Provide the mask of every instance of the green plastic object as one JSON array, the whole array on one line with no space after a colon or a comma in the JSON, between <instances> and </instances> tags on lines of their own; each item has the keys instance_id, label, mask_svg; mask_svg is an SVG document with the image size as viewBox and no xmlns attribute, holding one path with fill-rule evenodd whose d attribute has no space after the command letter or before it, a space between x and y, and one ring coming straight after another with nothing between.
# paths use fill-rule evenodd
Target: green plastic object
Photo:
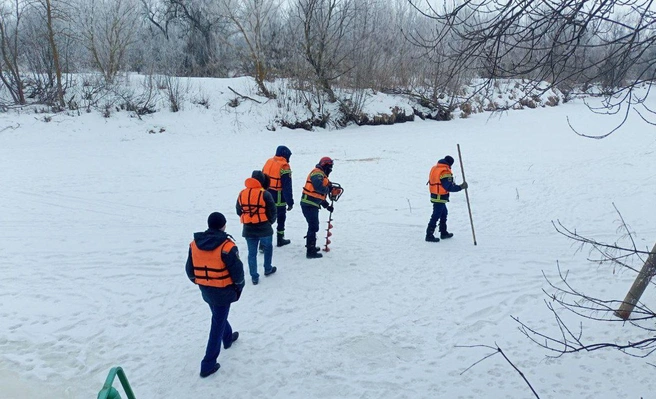
<instances>
[{"instance_id":1,"label":"green plastic object","mask_svg":"<svg viewBox=\"0 0 656 399\"><path fill-rule=\"evenodd\" d=\"M104 385L100 392L98 394L97 399L122 399L119 393L112 385L117 375L119 380L128 399L136 399L136 398L128 381L124 371L121 367L115 367L110 370Z\"/></svg>"},{"instance_id":2,"label":"green plastic object","mask_svg":"<svg viewBox=\"0 0 656 399\"><path fill-rule=\"evenodd\" d=\"M108 399L121 399L121 397L119 393L115 388L111 387L107 396Z\"/></svg>"}]
</instances>

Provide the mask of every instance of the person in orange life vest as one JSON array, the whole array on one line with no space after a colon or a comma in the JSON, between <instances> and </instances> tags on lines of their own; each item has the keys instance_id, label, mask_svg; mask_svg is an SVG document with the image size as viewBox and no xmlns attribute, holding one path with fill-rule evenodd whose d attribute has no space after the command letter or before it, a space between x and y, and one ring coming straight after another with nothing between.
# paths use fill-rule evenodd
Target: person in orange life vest
<instances>
[{"instance_id":1,"label":"person in orange life vest","mask_svg":"<svg viewBox=\"0 0 656 399\"><path fill-rule=\"evenodd\" d=\"M432 167L429 177L429 186L433 211L427 227L425 240L428 242L439 242L441 237L443 239L451 238L454 234L447 232L447 217L448 213L446 203L449 202L449 192L457 192L469 187L465 181L460 185L453 183L453 175L451 169L455 159L448 155L443 159L439 160L436 165ZM439 224L440 238L435 237L434 233L439 219Z\"/></svg>"},{"instance_id":2,"label":"person in orange life vest","mask_svg":"<svg viewBox=\"0 0 656 399\"><path fill-rule=\"evenodd\" d=\"M322 206L332 213L333 209L326 199L328 194L332 188L328 177L332 171L333 165L333 159L324 156L309 174L306 180L301 201L301 206L302 212L308 224L308 229L306 239L306 257L311 259L314 258L321 258L320 248L316 246L316 235L319 230L319 209Z\"/></svg>"},{"instance_id":3,"label":"person in orange life vest","mask_svg":"<svg viewBox=\"0 0 656 399\"><path fill-rule=\"evenodd\" d=\"M275 156L267 160L262 170L264 174L270 178L271 183L268 191L273 195L277 210L277 247L281 247L285 245L290 244L290 240L284 238L286 216L286 212L292 210L294 203L292 185L292 173L289 162L292 153L288 147L284 146L278 146L276 150Z\"/></svg>"},{"instance_id":4,"label":"person in orange life vest","mask_svg":"<svg viewBox=\"0 0 656 399\"><path fill-rule=\"evenodd\" d=\"M264 248L264 275L268 276L276 272L277 268L271 265L273 249L272 244L273 231L272 224L275 223L277 217L276 206L272 196L267 190L268 186L268 180L261 170L252 171L252 177L245 180L245 188L239 194L236 205L236 211L243 225L242 236L246 239L248 248L248 264L253 285L259 284L259 275L257 271L257 263L258 243Z\"/></svg>"},{"instance_id":5,"label":"person in orange life vest","mask_svg":"<svg viewBox=\"0 0 656 399\"><path fill-rule=\"evenodd\" d=\"M225 233L226 220L223 214L215 212L208 216L208 230L194 233L194 238L190 245L186 266L186 274L191 281L198 285L203 299L209 306L212 314L211 325L205 356L201 362L200 377L204 378L216 372L221 367L217 361L221 348L222 343L227 350L239 337L239 333L233 331L228 319L230 304L239 300L244 284L244 272L237 248L231 236Z\"/></svg>"}]
</instances>

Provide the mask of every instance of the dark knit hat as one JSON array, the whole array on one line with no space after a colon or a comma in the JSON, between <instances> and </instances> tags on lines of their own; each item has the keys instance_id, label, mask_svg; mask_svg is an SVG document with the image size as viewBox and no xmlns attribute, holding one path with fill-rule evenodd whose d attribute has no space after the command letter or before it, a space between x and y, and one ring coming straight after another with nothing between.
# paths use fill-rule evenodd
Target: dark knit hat
<instances>
[{"instance_id":1,"label":"dark knit hat","mask_svg":"<svg viewBox=\"0 0 656 399\"><path fill-rule=\"evenodd\" d=\"M214 212L209 215L207 223L209 228L219 230L224 227L226 223L226 219L222 213L218 212Z\"/></svg>"},{"instance_id":2,"label":"dark knit hat","mask_svg":"<svg viewBox=\"0 0 656 399\"><path fill-rule=\"evenodd\" d=\"M252 173L251 177L259 181L262 186L264 189L268 189L270 185L270 177L262 172L261 170L254 170Z\"/></svg>"},{"instance_id":3,"label":"dark knit hat","mask_svg":"<svg viewBox=\"0 0 656 399\"><path fill-rule=\"evenodd\" d=\"M447 156L446 155L444 159L450 167L451 166L454 164L454 158L448 155Z\"/></svg>"},{"instance_id":4,"label":"dark knit hat","mask_svg":"<svg viewBox=\"0 0 656 399\"><path fill-rule=\"evenodd\" d=\"M283 157L289 162L290 158L290 157L292 154L291 150L287 147L282 145L277 147L275 155Z\"/></svg>"}]
</instances>

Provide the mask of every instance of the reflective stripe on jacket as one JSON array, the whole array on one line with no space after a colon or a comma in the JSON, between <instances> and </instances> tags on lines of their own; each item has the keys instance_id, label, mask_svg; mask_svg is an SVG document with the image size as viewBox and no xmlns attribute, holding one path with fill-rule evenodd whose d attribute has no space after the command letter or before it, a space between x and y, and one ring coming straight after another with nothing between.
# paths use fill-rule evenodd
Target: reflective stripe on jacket
<instances>
[{"instance_id":1,"label":"reflective stripe on jacket","mask_svg":"<svg viewBox=\"0 0 656 399\"><path fill-rule=\"evenodd\" d=\"M227 254L235 247L235 243L231 240L227 239L219 246L213 250L209 251L201 250L197 247L196 242L192 241L190 245L195 283L205 286L223 288L233 284L233 281L225 264L222 258L222 254Z\"/></svg>"},{"instance_id":2,"label":"reflective stripe on jacket","mask_svg":"<svg viewBox=\"0 0 656 399\"><path fill-rule=\"evenodd\" d=\"M312 170L306 179L306 183L303 189L303 195L300 203L304 203L319 207L321 203L325 201L328 191L328 186L330 185L330 181L323 170L317 167ZM325 188L325 192L320 192L316 190L313 181L313 176L315 181L318 180L317 177L321 177L321 187Z\"/></svg>"},{"instance_id":3,"label":"reflective stripe on jacket","mask_svg":"<svg viewBox=\"0 0 656 399\"><path fill-rule=\"evenodd\" d=\"M260 182L254 178L248 178L245 183L247 187L241 191L238 198L238 202L242 212L240 218L241 223L246 224L252 224L264 222L268 220L266 213L266 204L263 196L265 191Z\"/></svg>"}]
</instances>

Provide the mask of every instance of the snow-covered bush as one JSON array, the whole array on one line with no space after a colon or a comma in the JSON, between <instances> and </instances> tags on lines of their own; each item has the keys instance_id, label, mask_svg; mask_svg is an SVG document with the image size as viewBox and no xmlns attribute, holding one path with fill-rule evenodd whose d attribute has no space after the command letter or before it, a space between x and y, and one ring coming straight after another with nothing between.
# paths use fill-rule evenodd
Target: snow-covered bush
<instances>
[{"instance_id":1,"label":"snow-covered bush","mask_svg":"<svg viewBox=\"0 0 656 399\"><path fill-rule=\"evenodd\" d=\"M362 125L375 125L401 123L419 118L447 121L456 117L465 118L478 113L556 106L568 99L564 94L543 84L519 80L500 80L493 83L477 80L459 89L457 95L436 92L430 88L415 88L411 90L384 93L370 89L338 89L334 91L337 100L331 103L324 91L305 81L280 79L269 83L275 98L268 98L261 95L254 79L248 77L225 79L199 78L182 78L163 75L153 75L127 74L109 84L100 73L67 76L68 81L73 82L64 95L70 110L82 109L88 112L97 111L107 118L117 112L126 111L138 117L162 111L179 112L188 108L216 112L224 112L235 115L256 113L261 114L262 126L272 131L279 127L310 130L317 128L339 129L351 124ZM221 111L211 111L209 104L218 104Z\"/></svg>"}]
</instances>

